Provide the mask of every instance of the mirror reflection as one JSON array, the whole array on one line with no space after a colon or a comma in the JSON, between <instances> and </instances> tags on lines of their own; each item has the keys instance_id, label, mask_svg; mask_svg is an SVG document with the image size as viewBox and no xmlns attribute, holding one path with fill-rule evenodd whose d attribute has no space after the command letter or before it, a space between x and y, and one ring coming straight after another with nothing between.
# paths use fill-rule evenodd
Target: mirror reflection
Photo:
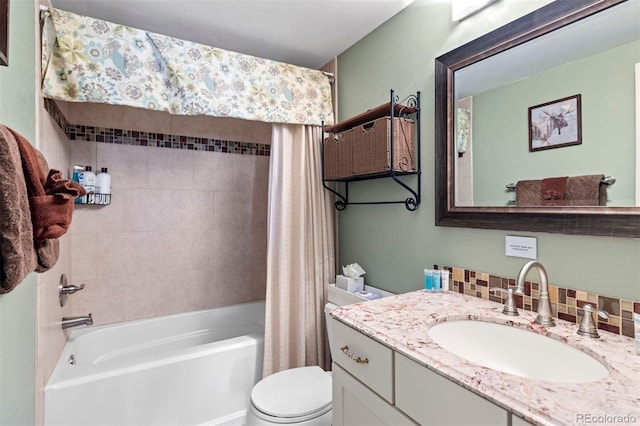
<instances>
[{"instance_id":1,"label":"mirror reflection","mask_svg":"<svg viewBox=\"0 0 640 426\"><path fill-rule=\"evenodd\" d=\"M604 11L458 70L454 72L455 118L454 203L456 207L514 207L587 206L626 207L640 206L640 140L636 133L637 116L640 104L640 0L630 0Z\"/></svg>"}]
</instances>

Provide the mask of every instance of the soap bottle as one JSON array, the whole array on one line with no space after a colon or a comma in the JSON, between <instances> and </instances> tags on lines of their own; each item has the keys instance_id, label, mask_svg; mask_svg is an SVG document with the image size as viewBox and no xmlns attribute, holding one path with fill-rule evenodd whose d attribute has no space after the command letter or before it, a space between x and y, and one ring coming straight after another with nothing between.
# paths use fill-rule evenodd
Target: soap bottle
<instances>
[{"instance_id":1,"label":"soap bottle","mask_svg":"<svg viewBox=\"0 0 640 426\"><path fill-rule=\"evenodd\" d=\"M85 203L90 204L94 204L95 183L96 177L92 170L92 166L86 166L84 171L79 173L79 182L84 188L87 193L85 197Z\"/></svg>"},{"instance_id":2,"label":"soap bottle","mask_svg":"<svg viewBox=\"0 0 640 426\"><path fill-rule=\"evenodd\" d=\"M108 172L108 170L106 167L102 167L100 172L96 177L95 185L96 197L97 197L96 202L98 204L109 204L111 191L111 176Z\"/></svg>"}]
</instances>

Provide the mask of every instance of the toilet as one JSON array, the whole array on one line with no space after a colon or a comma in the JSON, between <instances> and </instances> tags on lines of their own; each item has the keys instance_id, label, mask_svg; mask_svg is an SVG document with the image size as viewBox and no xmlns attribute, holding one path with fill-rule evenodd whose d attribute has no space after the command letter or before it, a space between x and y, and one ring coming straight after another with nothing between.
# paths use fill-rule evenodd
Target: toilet
<instances>
[{"instance_id":1,"label":"toilet","mask_svg":"<svg viewBox=\"0 0 640 426\"><path fill-rule=\"evenodd\" d=\"M332 382L330 373L317 366L294 368L278 372L266 377L255 385L251 393L250 406L247 412L247 426L286 425L307 425L330 426L332 422ZM338 306L332 303L327 303L324 310L327 324L327 335L331 333L330 328L329 313Z\"/></svg>"}]
</instances>

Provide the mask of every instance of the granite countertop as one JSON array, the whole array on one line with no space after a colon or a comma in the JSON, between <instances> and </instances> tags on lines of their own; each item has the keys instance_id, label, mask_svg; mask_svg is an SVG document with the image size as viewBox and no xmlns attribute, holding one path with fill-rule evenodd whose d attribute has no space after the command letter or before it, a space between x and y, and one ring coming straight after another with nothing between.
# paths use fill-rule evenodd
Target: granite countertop
<instances>
[{"instance_id":1,"label":"granite countertop","mask_svg":"<svg viewBox=\"0 0 640 426\"><path fill-rule=\"evenodd\" d=\"M579 325L556 319L556 327L547 328L533 323L537 314L519 309L520 317L509 317L502 314L502 304L451 292L429 293L420 290L408 293L341 307L330 313L338 320L442 375L530 422L539 425L612 424L640 424L640 356L635 353L634 339L600 330L599 340L575 334ZM472 319L506 324L525 329L557 339L592 355L607 367L610 375L598 381L578 384L549 382L519 377L484 367L461 358L442 348L429 337L428 329L436 323L461 319Z\"/></svg>"}]
</instances>

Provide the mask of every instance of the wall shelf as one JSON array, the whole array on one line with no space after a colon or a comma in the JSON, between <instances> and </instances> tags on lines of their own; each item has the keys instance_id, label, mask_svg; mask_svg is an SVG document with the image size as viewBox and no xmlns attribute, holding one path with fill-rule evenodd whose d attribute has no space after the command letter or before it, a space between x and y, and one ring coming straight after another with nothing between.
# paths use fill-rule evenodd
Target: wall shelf
<instances>
[{"instance_id":1,"label":"wall shelf","mask_svg":"<svg viewBox=\"0 0 640 426\"><path fill-rule=\"evenodd\" d=\"M377 204L404 204L409 211L416 211L421 201L421 170L420 139L420 91L412 94L401 100L395 95L393 89L390 92L390 102L384 104L331 126L323 127L322 150L322 174L324 188L331 192L338 198L334 204L337 210L343 210L350 204L372 205ZM393 157L397 154L397 135L394 134L400 126L395 126L393 119L388 129L388 138L385 149L389 159L385 170L366 173L343 174L336 177L332 175L327 178L327 169L325 145L332 136L337 142L341 133L384 117L398 118L410 120L413 125L413 137L410 142L415 144L413 148L414 166L409 171L390 166L396 164L398 159ZM377 179L390 178L410 194L405 200L354 202L349 200L349 182ZM399 179L399 176L417 175L415 187L411 186ZM328 185L336 182L342 183L344 188L342 192ZM355 160L351 160L352 169L357 170L359 166Z\"/></svg>"}]
</instances>

